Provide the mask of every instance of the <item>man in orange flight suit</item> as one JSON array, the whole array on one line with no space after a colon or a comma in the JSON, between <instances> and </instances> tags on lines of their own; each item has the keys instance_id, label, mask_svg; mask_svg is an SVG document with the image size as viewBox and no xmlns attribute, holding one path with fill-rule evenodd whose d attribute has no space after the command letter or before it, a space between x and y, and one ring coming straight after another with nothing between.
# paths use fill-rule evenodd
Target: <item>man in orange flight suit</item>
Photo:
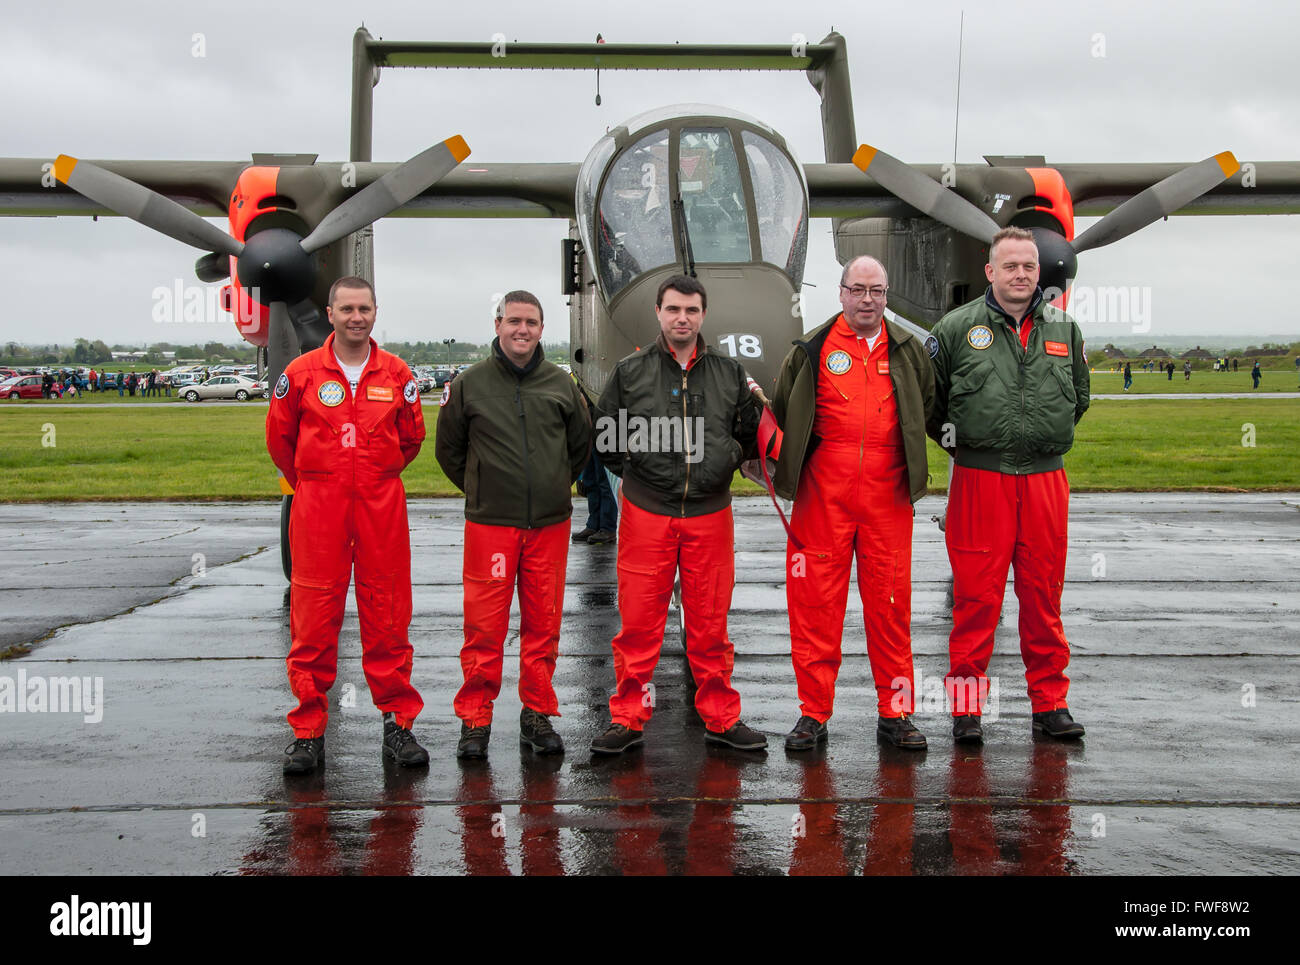
<instances>
[{"instance_id":1,"label":"man in orange flight suit","mask_svg":"<svg viewBox=\"0 0 1300 965\"><path fill-rule=\"evenodd\" d=\"M839 290L843 312L799 341L784 362L773 402L773 413L784 434L774 487L779 495L795 501L787 550L787 592L793 661L802 715L785 741L788 750L810 750L827 739L826 722L832 714L850 572L856 554L870 662L877 693L879 738L903 749L924 750L927 741L909 719L915 707L910 625L912 503L927 491L925 422L934 400L933 373L920 341L883 317L888 281L884 267L872 257L859 257L845 265Z\"/></svg>"},{"instance_id":2,"label":"man in orange flight suit","mask_svg":"<svg viewBox=\"0 0 1300 965\"><path fill-rule=\"evenodd\" d=\"M266 423L266 442L273 461L294 490L289 535L292 557L290 626L292 641L287 663L290 686L300 705L287 715L296 739L286 750L285 773L308 773L323 762L329 691L336 677L338 640L349 582L354 565L364 670L375 705L384 715L383 755L405 766L428 765L428 755L409 731L424 703L410 682L413 650L407 635L412 611L409 538L405 491L399 475L419 452L425 433L418 388L405 361L380 349L370 337L377 316L373 287L363 279L351 276L338 279L331 288L327 313L334 330L322 347L292 360L275 385Z\"/></svg>"}]
</instances>

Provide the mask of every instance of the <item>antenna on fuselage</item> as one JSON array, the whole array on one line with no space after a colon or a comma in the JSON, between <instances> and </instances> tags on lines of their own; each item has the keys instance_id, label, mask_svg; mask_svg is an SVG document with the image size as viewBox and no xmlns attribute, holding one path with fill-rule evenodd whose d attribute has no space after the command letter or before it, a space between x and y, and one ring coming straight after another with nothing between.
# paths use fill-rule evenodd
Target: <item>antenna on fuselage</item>
<instances>
[{"instance_id":1,"label":"antenna on fuselage","mask_svg":"<svg viewBox=\"0 0 1300 965\"><path fill-rule=\"evenodd\" d=\"M956 102L954 124L954 141L953 160L954 166L957 162L958 136L960 109L960 93L962 62L962 52L964 36L964 8L961 12L961 18L959 24L959 43L957 69L956 94Z\"/></svg>"}]
</instances>

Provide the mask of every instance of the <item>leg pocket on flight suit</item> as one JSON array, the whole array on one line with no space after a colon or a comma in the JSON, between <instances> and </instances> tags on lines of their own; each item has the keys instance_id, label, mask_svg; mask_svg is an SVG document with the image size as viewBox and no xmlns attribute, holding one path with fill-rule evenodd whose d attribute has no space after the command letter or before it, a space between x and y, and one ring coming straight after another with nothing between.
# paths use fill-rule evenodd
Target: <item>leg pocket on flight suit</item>
<instances>
[{"instance_id":1,"label":"leg pocket on flight suit","mask_svg":"<svg viewBox=\"0 0 1300 965\"><path fill-rule=\"evenodd\" d=\"M954 600L979 601L986 597L992 582L992 552L986 548L950 547L948 549L954 576Z\"/></svg>"},{"instance_id":2,"label":"leg pocket on flight suit","mask_svg":"<svg viewBox=\"0 0 1300 965\"><path fill-rule=\"evenodd\" d=\"M370 583L360 583L355 586L360 608L363 604L367 609L369 619L373 621L379 631L387 635L392 633L396 627L395 596L391 591L378 588Z\"/></svg>"},{"instance_id":3,"label":"leg pocket on flight suit","mask_svg":"<svg viewBox=\"0 0 1300 965\"><path fill-rule=\"evenodd\" d=\"M538 615L551 620L562 608L563 600L562 589L563 583L557 579L554 573L548 568L545 572L539 573L533 577L534 583L528 595L540 610Z\"/></svg>"},{"instance_id":4,"label":"leg pocket on flight suit","mask_svg":"<svg viewBox=\"0 0 1300 965\"><path fill-rule=\"evenodd\" d=\"M866 574L871 588L868 594L870 598L892 605L897 599L896 593L899 565L899 555L896 551L889 553L873 553L867 563ZM863 579L859 574L859 580Z\"/></svg>"},{"instance_id":5,"label":"leg pocket on flight suit","mask_svg":"<svg viewBox=\"0 0 1300 965\"><path fill-rule=\"evenodd\" d=\"M832 594L831 577L836 568L833 553L826 547L806 546L787 555L787 589L790 602L805 608L818 608L826 606Z\"/></svg>"}]
</instances>

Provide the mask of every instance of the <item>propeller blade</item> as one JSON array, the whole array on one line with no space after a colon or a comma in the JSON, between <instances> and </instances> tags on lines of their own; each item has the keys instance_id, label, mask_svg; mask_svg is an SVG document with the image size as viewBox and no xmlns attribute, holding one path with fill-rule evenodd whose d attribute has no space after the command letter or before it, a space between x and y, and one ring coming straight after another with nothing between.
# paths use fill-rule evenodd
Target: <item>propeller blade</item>
<instances>
[{"instance_id":1,"label":"propeller blade","mask_svg":"<svg viewBox=\"0 0 1300 965\"><path fill-rule=\"evenodd\" d=\"M290 317L296 329L301 352L305 352L321 347L333 328L321 315L312 299L304 299L288 308Z\"/></svg>"},{"instance_id":2,"label":"propeller blade","mask_svg":"<svg viewBox=\"0 0 1300 965\"><path fill-rule=\"evenodd\" d=\"M463 138L457 134L411 158L331 211L302 242L303 249L310 254L378 220L412 199L453 170L471 152Z\"/></svg>"},{"instance_id":3,"label":"propeller blade","mask_svg":"<svg viewBox=\"0 0 1300 965\"><path fill-rule=\"evenodd\" d=\"M160 194L86 161L61 154L55 161L54 174L59 181L86 197L121 215L184 243L208 252L219 252L238 257L244 246L226 232Z\"/></svg>"},{"instance_id":4,"label":"propeller blade","mask_svg":"<svg viewBox=\"0 0 1300 965\"><path fill-rule=\"evenodd\" d=\"M287 365L300 354L300 345L297 332L287 305L281 301L273 301L269 307L269 317L267 351L267 371L268 385L273 389Z\"/></svg>"},{"instance_id":5,"label":"propeller blade","mask_svg":"<svg viewBox=\"0 0 1300 965\"><path fill-rule=\"evenodd\" d=\"M895 158L868 145L862 144L852 158L854 165L869 175L887 190L925 215L962 233L988 243L1000 228L995 221L969 201Z\"/></svg>"},{"instance_id":6,"label":"propeller blade","mask_svg":"<svg viewBox=\"0 0 1300 965\"><path fill-rule=\"evenodd\" d=\"M1073 247L1077 253L1113 243L1167 216L1235 174L1241 167L1231 152L1223 152L1181 170L1125 201L1074 240Z\"/></svg>"},{"instance_id":7,"label":"propeller blade","mask_svg":"<svg viewBox=\"0 0 1300 965\"><path fill-rule=\"evenodd\" d=\"M210 252L197 260L195 264L195 271L199 280L206 282L216 282L228 278L230 274L229 257L218 252Z\"/></svg>"}]
</instances>

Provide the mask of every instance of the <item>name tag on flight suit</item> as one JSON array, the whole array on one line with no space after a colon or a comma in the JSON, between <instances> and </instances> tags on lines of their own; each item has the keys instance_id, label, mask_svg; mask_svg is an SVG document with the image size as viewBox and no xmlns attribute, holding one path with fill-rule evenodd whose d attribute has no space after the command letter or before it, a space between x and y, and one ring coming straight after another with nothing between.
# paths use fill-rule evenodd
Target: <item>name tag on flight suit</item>
<instances>
[{"instance_id":1,"label":"name tag on flight suit","mask_svg":"<svg viewBox=\"0 0 1300 965\"><path fill-rule=\"evenodd\" d=\"M889 361L887 360L879 360L877 364L877 371L879 375L889 375Z\"/></svg>"},{"instance_id":2,"label":"name tag on flight suit","mask_svg":"<svg viewBox=\"0 0 1300 965\"><path fill-rule=\"evenodd\" d=\"M1070 349L1068 344L1054 341L1045 341L1044 346L1046 354L1063 357L1068 357L1070 353Z\"/></svg>"},{"instance_id":3,"label":"name tag on flight suit","mask_svg":"<svg viewBox=\"0 0 1300 965\"><path fill-rule=\"evenodd\" d=\"M393 389L388 386L367 386L367 399L371 401L389 402L393 401Z\"/></svg>"}]
</instances>

